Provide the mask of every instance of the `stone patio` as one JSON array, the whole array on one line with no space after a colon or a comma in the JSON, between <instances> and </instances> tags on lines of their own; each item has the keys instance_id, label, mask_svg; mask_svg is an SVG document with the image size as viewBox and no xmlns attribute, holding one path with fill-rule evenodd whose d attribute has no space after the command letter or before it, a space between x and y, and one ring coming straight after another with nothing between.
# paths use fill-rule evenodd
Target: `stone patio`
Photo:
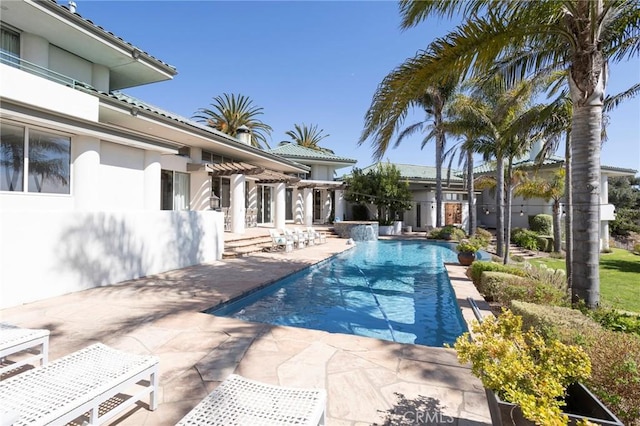
<instances>
[{"instance_id":1,"label":"stone patio","mask_svg":"<svg viewBox=\"0 0 640 426\"><path fill-rule=\"evenodd\" d=\"M96 288L2 310L0 320L25 327L51 329L50 356L52 360L98 341L120 349L143 354L154 354L160 358L159 408L151 413L144 403L112 423L123 425L173 425L231 372L268 383L297 387L322 387L328 390L327 423L333 425L391 424L396 425L428 424L479 425L491 424L482 386L469 369L458 364L454 350L396 343L369 338L296 328L252 323L205 314L201 311L309 266L351 247L343 239L329 238L327 243L288 253L266 253L195 266L105 287ZM474 318L466 298L471 297L484 308L488 309L460 266L446 265L466 320Z\"/></svg>"}]
</instances>

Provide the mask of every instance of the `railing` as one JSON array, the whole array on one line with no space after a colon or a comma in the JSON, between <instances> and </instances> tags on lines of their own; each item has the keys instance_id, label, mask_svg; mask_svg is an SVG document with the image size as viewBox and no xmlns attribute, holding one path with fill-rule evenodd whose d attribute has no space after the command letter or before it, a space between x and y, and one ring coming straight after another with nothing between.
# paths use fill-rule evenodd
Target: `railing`
<instances>
[{"instance_id":1,"label":"railing","mask_svg":"<svg viewBox=\"0 0 640 426\"><path fill-rule=\"evenodd\" d=\"M48 80L74 88L79 87L91 87L89 84L78 81L72 78L41 66L27 61L15 55L5 51L0 50L0 63L6 65L13 67Z\"/></svg>"}]
</instances>

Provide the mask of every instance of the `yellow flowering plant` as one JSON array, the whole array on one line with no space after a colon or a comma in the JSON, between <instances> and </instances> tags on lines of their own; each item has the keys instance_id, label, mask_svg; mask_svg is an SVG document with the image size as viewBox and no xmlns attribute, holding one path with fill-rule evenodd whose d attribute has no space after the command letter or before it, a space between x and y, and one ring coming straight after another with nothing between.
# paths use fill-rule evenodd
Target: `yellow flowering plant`
<instances>
[{"instance_id":1,"label":"yellow flowering plant","mask_svg":"<svg viewBox=\"0 0 640 426\"><path fill-rule=\"evenodd\" d=\"M521 317L514 314L509 310L504 310L500 316L487 318L481 323L473 323L471 333L466 333L459 337L454 344L460 363L471 363L473 374L480 378L486 388L492 390L504 401L519 405L524 417L540 425L567 425L568 417L560 410L565 404L563 398L568 385L589 378L591 373L591 366L589 357L580 347L568 345L553 339L546 340L532 329L523 332Z\"/></svg>"}]
</instances>

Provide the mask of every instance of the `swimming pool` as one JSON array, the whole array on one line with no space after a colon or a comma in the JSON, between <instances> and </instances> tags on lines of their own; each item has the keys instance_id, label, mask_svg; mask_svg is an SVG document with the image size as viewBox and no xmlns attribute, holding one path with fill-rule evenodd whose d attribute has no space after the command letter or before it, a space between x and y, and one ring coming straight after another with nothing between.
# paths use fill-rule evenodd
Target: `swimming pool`
<instances>
[{"instance_id":1,"label":"swimming pool","mask_svg":"<svg viewBox=\"0 0 640 426\"><path fill-rule=\"evenodd\" d=\"M441 346L445 343L453 343L458 336L467 330L443 262L457 262L457 256L449 244L407 240L382 240L373 242L358 242L355 248L283 279L274 284L228 304L210 309L207 313L250 321L306 328L371 337L404 343L412 343L430 346Z\"/></svg>"}]
</instances>

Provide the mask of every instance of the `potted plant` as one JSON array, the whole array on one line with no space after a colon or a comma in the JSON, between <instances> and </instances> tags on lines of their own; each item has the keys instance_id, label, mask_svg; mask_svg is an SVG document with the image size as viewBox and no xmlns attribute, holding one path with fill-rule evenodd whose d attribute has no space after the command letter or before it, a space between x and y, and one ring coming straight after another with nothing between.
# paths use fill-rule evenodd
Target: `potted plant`
<instances>
[{"instance_id":1,"label":"potted plant","mask_svg":"<svg viewBox=\"0 0 640 426\"><path fill-rule=\"evenodd\" d=\"M466 333L459 337L454 345L461 363L471 363L472 373L480 378L485 388L493 425L550 425L587 424L618 425L623 424L585 388L579 382L588 379L591 373L590 359L583 349L577 346L567 345L555 339L545 339L533 330L523 331L521 317L514 314L509 310L504 310L498 318L488 317L481 323L473 323L471 333Z\"/></svg>"},{"instance_id":2,"label":"potted plant","mask_svg":"<svg viewBox=\"0 0 640 426\"><path fill-rule=\"evenodd\" d=\"M458 252L458 259L459 263L463 266L469 266L476 258L476 254L480 247L476 242L468 240L463 240L455 247Z\"/></svg>"}]
</instances>

